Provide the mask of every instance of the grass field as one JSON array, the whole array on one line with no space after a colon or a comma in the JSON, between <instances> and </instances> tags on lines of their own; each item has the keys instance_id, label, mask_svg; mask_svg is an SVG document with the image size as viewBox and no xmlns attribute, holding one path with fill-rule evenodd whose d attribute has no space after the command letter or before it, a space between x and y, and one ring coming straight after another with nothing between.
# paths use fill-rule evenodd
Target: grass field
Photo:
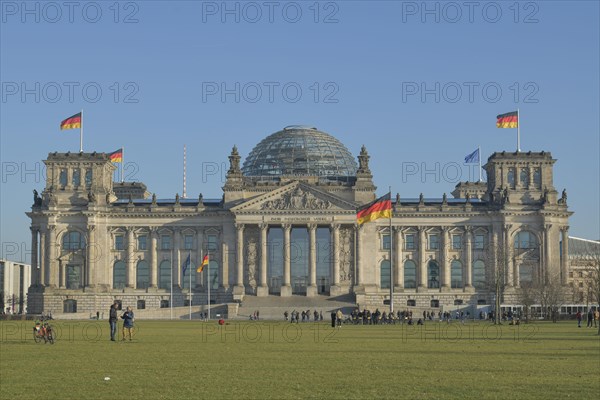
<instances>
[{"instance_id":1,"label":"grass field","mask_svg":"<svg viewBox=\"0 0 600 400\"><path fill-rule=\"evenodd\" d=\"M528 399L597 398L600 391L600 337L596 335L597 329L577 328L575 322L548 323L544 322L518 326L496 326L481 322L442 324L434 322L424 326L344 326L336 331L324 323L231 322L220 328L216 322L176 321L136 321L137 331L132 342L109 342L108 323L104 321L54 321L58 336L55 344L36 344L31 337L32 321L2 321L0 325L0 399L11 399L235 399L358 398L362 399L389 398L424 399L457 398L517 398Z\"/></svg>"}]
</instances>

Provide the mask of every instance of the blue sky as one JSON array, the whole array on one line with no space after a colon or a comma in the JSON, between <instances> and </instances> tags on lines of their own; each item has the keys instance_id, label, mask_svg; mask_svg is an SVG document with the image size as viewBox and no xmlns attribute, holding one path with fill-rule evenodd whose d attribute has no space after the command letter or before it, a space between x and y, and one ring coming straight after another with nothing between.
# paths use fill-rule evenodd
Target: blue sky
<instances>
[{"instance_id":1,"label":"blue sky","mask_svg":"<svg viewBox=\"0 0 600 400\"><path fill-rule=\"evenodd\" d=\"M2 173L0 200L2 257L28 260L30 241L28 217L33 189L43 190L43 161L49 152L79 151L78 130L59 131L58 123L84 108L84 151L111 151L125 146L125 178L144 182L159 197L173 197L182 191L182 148L188 146L188 197L220 198L222 178L231 147L235 144L244 158L262 138L290 124L310 124L339 138L355 156L363 143L367 147L378 192L384 193L389 185L403 197L439 197L453 189L458 180L476 180L477 172L463 163L464 157L480 145L485 160L493 151L516 150L516 130L495 128L495 115L520 108L522 151L550 151L557 160L554 177L557 190L567 189L572 212L570 235L600 239L599 189L599 70L599 3L594 1L475 2L471 9L463 2L339 1L253 2L141 1L75 2L71 11L61 2L1 2L0 38L0 134Z\"/></svg>"}]
</instances>

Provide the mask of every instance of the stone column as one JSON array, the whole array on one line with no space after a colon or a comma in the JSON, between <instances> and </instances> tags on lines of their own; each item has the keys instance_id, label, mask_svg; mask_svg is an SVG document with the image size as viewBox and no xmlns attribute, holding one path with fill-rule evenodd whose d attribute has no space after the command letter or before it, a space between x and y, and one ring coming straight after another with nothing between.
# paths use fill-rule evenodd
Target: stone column
<instances>
[{"instance_id":1,"label":"stone column","mask_svg":"<svg viewBox=\"0 0 600 400\"><path fill-rule=\"evenodd\" d=\"M545 224L544 229L544 264L542 276L540 278L542 283L546 283L550 278L551 274L550 265L551 256L550 241L550 231L552 227L552 224Z\"/></svg>"},{"instance_id":2,"label":"stone column","mask_svg":"<svg viewBox=\"0 0 600 400\"><path fill-rule=\"evenodd\" d=\"M49 269L48 270L48 265L47 250L46 246L47 240L46 242L47 235L45 230L40 229L39 258L40 269L39 273L40 277L40 285L44 286L48 285L48 278L47 274Z\"/></svg>"},{"instance_id":3,"label":"stone column","mask_svg":"<svg viewBox=\"0 0 600 400\"><path fill-rule=\"evenodd\" d=\"M64 261L59 260L58 263L58 270L59 288L64 289L66 289L66 284L67 266L62 262Z\"/></svg>"},{"instance_id":4,"label":"stone column","mask_svg":"<svg viewBox=\"0 0 600 400\"><path fill-rule=\"evenodd\" d=\"M261 248L260 265L260 269L259 273L260 277L260 284L257 288L257 296L261 297L268 296L269 293L268 288L267 265L268 257L268 225L263 223L259 225L260 231L260 242Z\"/></svg>"},{"instance_id":5,"label":"stone column","mask_svg":"<svg viewBox=\"0 0 600 400\"><path fill-rule=\"evenodd\" d=\"M99 253L97 250L98 246L96 242L96 225L88 225L88 236L86 261L86 268L84 285L90 287L95 287L97 282L96 281L96 276L95 276L97 257Z\"/></svg>"},{"instance_id":6,"label":"stone column","mask_svg":"<svg viewBox=\"0 0 600 400\"><path fill-rule=\"evenodd\" d=\"M172 285L177 288L181 288L181 272L180 247L180 228L173 228L173 260L174 258L173 266L174 270L173 271L173 280Z\"/></svg>"},{"instance_id":7,"label":"stone column","mask_svg":"<svg viewBox=\"0 0 600 400\"><path fill-rule=\"evenodd\" d=\"M423 227L418 227L419 234L418 253L419 270L418 273L418 289L427 289L427 261L425 258L425 252L427 244L425 228Z\"/></svg>"},{"instance_id":8,"label":"stone column","mask_svg":"<svg viewBox=\"0 0 600 400\"><path fill-rule=\"evenodd\" d=\"M235 224L236 230L236 281L234 289L234 294L241 295L245 293L244 282L244 224Z\"/></svg>"},{"instance_id":9,"label":"stone column","mask_svg":"<svg viewBox=\"0 0 600 400\"><path fill-rule=\"evenodd\" d=\"M340 224L332 224L330 227L331 236L332 252L332 263L331 274L330 291L330 295L336 295L340 293L340 256ZM363 275L359 272L361 284ZM359 264L359 271L361 270L362 264Z\"/></svg>"},{"instance_id":10,"label":"stone column","mask_svg":"<svg viewBox=\"0 0 600 400\"><path fill-rule=\"evenodd\" d=\"M135 274L134 243L134 227L127 227L127 241L126 264L127 269L126 282L126 288L135 288L136 284Z\"/></svg>"},{"instance_id":11,"label":"stone column","mask_svg":"<svg viewBox=\"0 0 600 400\"><path fill-rule=\"evenodd\" d=\"M513 267L512 252L513 254L512 247L510 241L510 230L512 226L511 224L506 224L503 228L503 244L505 251L505 265L506 269L505 273L506 279L505 281L507 288L512 288L514 283L514 276Z\"/></svg>"},{"instance_id":12,"label":"stone column","mask_svg":"<svg viewBox=\"0 0 600 400\"><path fill-rule=\"evenodd\" d=\"M569 263L569 246L568 231L570 227L566 226L561 229L562 240L561 263L561 281L562 285L568 285Z\"/></svg>"},{"instance_id":13,"label":"stone column","mask_svg":"<svg viewBox=\"0 0 600 400\"><path fill-rule=\"evenodd\" d=\"M400 289L404 289L404 270L402 262L403 258L403 253L402 231L400 227L393 227L394 243L395 247L394 252L394 264L395 264L393 269L395 273L394 278L395 278L394 283L395 288Z\"/></svg>"},{"instance_id":14,"label":"stone column","mask_svg":"<svg viewBox=\"0 0 600 400\"><path fill-rule=\"evenodd\" d=\"M151 265L150 282L149 284L150 288L157 288L158 276L158 260L159 256L157 248L158 233L156 228L150 228L150 249Z\"/></svg>"},{"instance_id":15,"label":"stone column","mask_svg":"<svg viewBox=\"0 0 600 400\"><path fill-rule=\"evenodd\" d=\"M472 258L472 228L469 226L465 226L464 237L465 246L464 251L464 261L466 265L465 272L466 281L465 282L465 288L471 289L473 288L472 277L473 263Z\"/></svg>"},{"instance_id":16,"label":"stone column","mask_svg":"<svg viewBox=\"0 0 600 400\"><path fill-rule=\"evenodd\" d=\"M316 281L317 271L317 255L316 232L317 227L316 224L308 224L307 228L309 233L309 252L310 256L309 261L309 284L307 288L307 296L309 297L317 295L318 293Z\"/></svg>"},{"instance_id":17,"label":"stone column","mask_svg":"<svg viewBox=\"0 0 600 400\"><path fill-rule=\"evenodd\" d=\"M55 288L58 287L60 274L58 262L56 255L56 227L53 225L49 225L47 229L48 245L48 265L47 263L49 269L48 274L48 285Z\"/></svg>"},{"instance_id":18,"label":"stone column","mask_svg":"<svg viewBox=\"0 0 600 400\"><path fill-rule=\"evenodd\" d=\"M37 286L41 285L41 281L40 270L38 264L38 228L30 227L31 232L32 236L31 249L31 263L32 281L32 285Z\"/></svg>"},{"instance_id":19,"label":"stone column","mask_svg":"<svg viewBox=\"0 0 600 400\"><path fill-rule=\"evenodd\" d=\"M364 286L364 265L362 251L361 246L362 246L364 230L363 225L355 225L356 232L357 244L356 243L357 259L357 286Z\"/></svg>"},{"instance_id":20,"label":"stone column","mask_svg":"<svg viewBox=\"0 0 600 400\"><path fill-rule=\"evenodd\" d=\"M442 243L441 254L442 262L441 268L443 276L441 288L442 291L448 291L451 287L451 282L450 284L451 276L451 272L450 263L448 258L449 240L449 227L442 227Z\"/></svg>"},{"instance_id":21,"label":"stone column","mask_svg":"<svg viewBox=\"0 0 600 400\"><path fill-rule=\"evenodd\" d=\"M289 224L282 224L283 234L284 238L283 251L283 261L284 265L283 278L284 282L281 288L281 296L291 296L292 292L291 283L291 253L290 249L291 225Z\"/></svg>"}]
</instances>

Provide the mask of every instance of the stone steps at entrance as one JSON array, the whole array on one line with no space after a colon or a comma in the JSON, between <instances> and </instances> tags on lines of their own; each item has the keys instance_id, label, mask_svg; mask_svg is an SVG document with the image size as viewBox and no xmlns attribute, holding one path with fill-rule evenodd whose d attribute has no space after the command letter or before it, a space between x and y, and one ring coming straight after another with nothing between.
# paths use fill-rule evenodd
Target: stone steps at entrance
<instances>
[{"instance_id":1,"label":"stone steps at entrance","mask_svg":"<svg viewBox=\"0 0 600 400\"><path fill-rule=\"evenodd\" d=\"M245 296L243 301L240 305L236 319L240 319L247 320L255 311L259 311L260 315L260 319L269 320L283 320L285 310L290 314L294 310L300 312L310 310L312 319L312 313L316 310L323 313L324 320L330 318L331 311L341 309L344 314L349 314L356 306L355 300L353 295L348 295L331 297L327 296L318 296L310 297L293 295L289 297L271 296L263 297Z\"/></svg>"}]
</instances>

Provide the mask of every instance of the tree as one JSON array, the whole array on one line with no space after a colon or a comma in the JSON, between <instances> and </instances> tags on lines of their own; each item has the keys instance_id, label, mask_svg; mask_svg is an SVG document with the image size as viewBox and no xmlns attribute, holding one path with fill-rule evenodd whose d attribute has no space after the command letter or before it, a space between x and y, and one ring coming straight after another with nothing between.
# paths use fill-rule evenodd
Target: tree
<instances>
[{"instance_id":1,"label":"tree","mask_svg":"<svg viewBox=\"0 0 600 400\"><path fill-rule=\"evenodd\" d=\"M532 305L537 303L537 294L536 287L528 282L524 282L517 290L517 297L518 301L523 307L523 316L525 320L524 322L527 323L529 322L530 309Z\"/></svg>"},{"instance_id":2,"label":"tree","mask_svg":"<svg viewBox=\"0 0 600 400\"><path fill-rule=\"evenodd\" d=\"M560 274L552 274L544 278L539 279L535 286L536 297L538 298L543 311L545 312L545 318L550 319L554 322L557 322L560 308L566 301L569 296L569 287L561 284Z\"/></svg>"},{"instance_id":3,"label":"tree","mask_svg":"<svg viewBox=\"0 0 600 400\"><path fill-rule=\"evenodd\" d=\"M600 304L600 254L593 255L593 261L592 265L588 268L588 284L589 292L593 301L597 308L596 307L597 311ZM598 330L597 334L600 335L600 324L598 324Z\"/></svg>"},{"instance_id":4,"label":"tree","mask_svg":"<svg viewBox=\"0 0 600 400\"><path fill-rule=\"evenodd\" d=\"M489 291L494 293L494 310L494 324L501 324L501 304L504 296L506 273L511 255L511 248L510 244L505 245L499 239L492 243L488 243L484 258L485 258L488 271L486 277L487 283L486 285Z\"/></svg>"}]
</instances>

